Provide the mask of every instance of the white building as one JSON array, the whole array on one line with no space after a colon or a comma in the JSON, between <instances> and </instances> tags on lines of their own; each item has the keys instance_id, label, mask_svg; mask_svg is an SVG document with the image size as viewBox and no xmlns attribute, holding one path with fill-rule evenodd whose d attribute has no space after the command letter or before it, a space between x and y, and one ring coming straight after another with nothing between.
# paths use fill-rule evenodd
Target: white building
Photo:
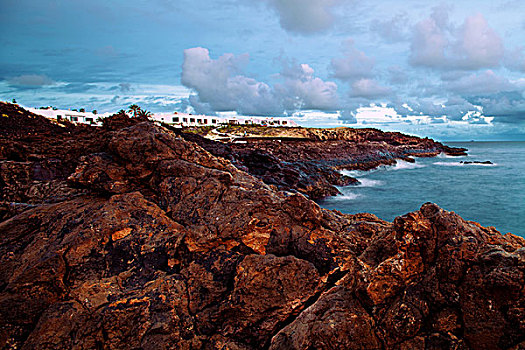
<instances>
[{"instance_id":1,"label":"white building","mask_svg":"<svg viewBox=\"0 0 525 350\"><path fill-rule=\"evenodd\" d=\"M35 114L43 116L51 119L58 120L66 120L75 123L87 124L92 125L102 125L101 119L112 115L112 113L96 114L89 112L82 112L67 110L63 110L55 109L48 107L47 109L27 108L27 110Z\"/></svg>"},{"instance_id":2,"label":"white building","mask_svg":"<svg viewBox=\"0 0 525 350\"><path fill-rule=\"evenodd\" d=\"M196 126L218 126L227 124L232 125L253 125L272 126L295 127L299 125L292 120L286 118L266 117L228 116L230 117L199 115L195 115L191 114L174 112L175 113L156 113L149 116L150 119L154 121L181 127ZM95 114L91 112L82 112L67 110L54 109L50 107L46 109L27 108L30 112L57 120L65 120L76 123L95 125L101 125L101 119L106 118L114 113Z\"/></svg>"},{"instance_id":3,"label":"white building","mask_svg":"<svg viewBox=\"0 0 525 350\"><path fill-rule=\"evenodd\" d=\"M218 116L196 115L176 112L174 113L157 113L150 116L150 119L159 122L181 126L218 126L226 124L235 125L255 125L274 126L295 127L299 125L293 121L287 118L265 117L258 117L236 116L224 117Z\"/></svg>"}]
</instances>

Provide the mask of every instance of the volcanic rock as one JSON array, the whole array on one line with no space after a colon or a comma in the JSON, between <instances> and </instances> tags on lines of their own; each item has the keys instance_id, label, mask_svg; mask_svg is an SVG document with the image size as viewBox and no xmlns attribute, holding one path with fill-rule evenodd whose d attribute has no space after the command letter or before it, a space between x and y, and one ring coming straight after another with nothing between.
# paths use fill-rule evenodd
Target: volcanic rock
<instances>
[{"instance_id":1,"label":"volcanic rock","mask_svg":"<svg viewBox=\"0 0 525 350\"><path fill-rule=\"evenodd\" d=\"M158 349L323 349L364 348L368 349L519 348L525 341L525 240L511 234L504 235L428 203L390 223L369 214L347 215L323 209L300 193L280 191L234 165L227 157L218 157L169 130L148 122L130 123L118 128L74 128L68 133L54 135L48 131L29 139L1 139L4 146L16 141L25 147L20 160L7 158L5 152L1 161L3 206L0 230L0 346L4 348L43 349L125 348ZM19 184L54 183L60 180L61 192L35 195ZM44 170L34 171L36 162L26 157L30 152ZM70 140L84 140L92 147L79 147Z\"/></svg>"},{"instance_id":2,"label":"volcanic rock","mask_svg":"<svg viewBox=\"0 0 525 350\"><path fill-rule=\"evenodd\" d=\"M490 165L494 164L490 161L462 161L459 163L464 164L480 164Z\"/></svg>"}]
</instances>

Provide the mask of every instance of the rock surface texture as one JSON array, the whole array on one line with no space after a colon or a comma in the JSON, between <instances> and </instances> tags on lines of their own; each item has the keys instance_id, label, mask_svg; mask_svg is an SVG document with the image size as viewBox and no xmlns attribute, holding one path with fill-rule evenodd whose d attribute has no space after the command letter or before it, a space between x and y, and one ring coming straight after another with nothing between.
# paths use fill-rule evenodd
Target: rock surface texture
<instances>
[{"instance_id":1,"label":"rock surface texture","mask_svg":"<svg viewBox=\"0 0 525 350\"><path fill-rule=\"evenodd\" d=\"M0 347L7 349L457 349L519 349L525 347L525 240L512 234L502 235L427 202L420 210L386 222L370 214L347 215L323 209L302 194L279 191L224 159L160 126L138 120L121 120L97 129L51 124L11 105L0 105L0 170L1 207L0 215ZM34 134L10 133L10 125L34 125Z\"/></svg>"}]
</instances>

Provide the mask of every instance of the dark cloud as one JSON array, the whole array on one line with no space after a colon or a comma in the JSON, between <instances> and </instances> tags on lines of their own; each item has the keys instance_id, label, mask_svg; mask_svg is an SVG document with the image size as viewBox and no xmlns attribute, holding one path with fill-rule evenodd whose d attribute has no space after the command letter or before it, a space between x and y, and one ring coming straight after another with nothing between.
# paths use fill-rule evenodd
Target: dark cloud
<instances>
[{"instance_id":1,"label":"dark cloud","mask_svg":"<svg viewBox=\"0 0 525 350\"><path fill-rule=\"evenodd\" d=\"M525 92L515 91L513 92L502 92L486 96L474 96L469 98L469 101L474 104L483 106L483 114L487 116L494 116L496 122L500 122L514 124L520 123L520 124L525 122Z\"/></svg>"},{"instance_id":2,"label":"dark cloud","mask_svg":"<svg viewBox=\"0 0 525 350\"><path fill-rule=\"evenodd\" d=\"M405 103L398 101L390 106L396 110L396 112L403 116L420 115L428 116L440 124L443 120L443 116L451 120L461 120L470 111L479 111L479 107L458 96L454 96L442 103L437 103L430 99L426 99L422 98Z\"/></svg>"},{"instance_id":3,"label":"dark cloud","mask_svg":"<svg viewBox=\"0 0 525 350\"><path fill-rule=\"evenodd\" d=\"M491 70L486 70L484 71L470 74L457 79L455 79L445 83L445 87L450 91L464 95L483 95L500 92L516 90L516 86L510 82L507 78L499 76Z\"/></svg>"},{"instance_id":4,"label":"dark cloud","mask_svg":"<svg viewBox=\"0 0 525 350\"><path fill-rule=\"evenodd\" d=\"M119 86L120 90L124 92L128 92L131 91L131 84L127 83L120 83Z\"/></svg>"},{"instance_id":5,"label":"dark cloud","mask_svg":"<svg viewBox=\"0 0 525 350\"><path fill-rule=\"evenodd\" d=\"M109 91L119 91L124 93L128 93L134 90L131 84L129 83L119 83L118 85L114 85L106 89Z\"/></svg>"},{"instance_id":6,"label":"dark cloud","mask_svg":"<svg viewBox=\"0 0 525 350\"><path fill-rule=\"evenodd\" d=\"M343 121L344 123L349 124L356 124L357 122L355 111L351 110L345 110L347 109L340 111L339 119Z\"/></svg>"},{"instance_id":7,"label":"dark cloud","mask_svg":"<svg viewBox=\"0 0 525 350\"><path fill-rule=\"evenodd\" d=\"M66 93L82 93L96 88L96 85L92 84L80 83L70 83L66 85L59 88Z\"/></svg>"},{"instance_id":8,"label":"dark cloud","mask_svg":"<svg viewBox=\"0 0 525 350\"><path fill-rule=\"evenodd\" d=\"M525 121L525 93L522 91L514 91L510 92L500 92L491 94L472 96L466 96L454 95L450 97L444 103L438 103L428 98L418 98L406 103L398 101L390 105L402 116L419 115L423 115L428 116L434 119L445 117L449 120L458 121L464 121L473 124L485 124L489 123L489 118L494 118L493 123L517 124L522 125Z\"/></svg>"},{"instance_id":9,"label":"dark cloud","mask_svg":"<svg viewBox=\"0 0 525 350\"><path fill-rule=\"evenodd\" d=\"M10 85L15 87L22 88L38 88L43 86L50 85L54 83L50 78L45 75L35 74L25 74L27 75L22 75L10 78L8 81Z\"/></svg>"},{"instance_id":10,"label":"dark cloud","mask_svg":"<svg viewBox=\"0 0 525 350\"><path fill-rule=\"evenodd\" d=\"M110 45L106 45L108 46L101 47L95 50L95 53L100 56L102 57L109 58L115 58L120 56L120 55L117 49L114 47Z\"/></svg>"}]
</instances>

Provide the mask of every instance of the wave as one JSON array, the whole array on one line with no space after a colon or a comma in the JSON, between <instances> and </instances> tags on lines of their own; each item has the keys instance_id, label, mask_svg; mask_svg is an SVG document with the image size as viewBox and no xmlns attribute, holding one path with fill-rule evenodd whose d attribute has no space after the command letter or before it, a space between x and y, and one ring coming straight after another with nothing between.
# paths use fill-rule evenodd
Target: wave
<instances>
[{"instance_id":1,"label":"wave","mask_svg":"<svg viewBox=\"0 0 525 350\"><path fill-rule=\"evenodd\" d=\"M473 163L467 164L459 162L435 162L432 164L436 165L445 166L478 166L493 167L498 165L495 163L491 164L487 164Z\"/></svg>"},{"instance_id":2,"label":"wave","mask_svg":"<svg viewBox=\"0 0 525 350\"><path fill-rule=\"evenodd\" d=\"M343 175L353 177L355 178L366 174L370 172L370 171L352 170L340 170L340 173Z\"/></svg>"},{"instance_id":3,"label":"wave","mask_svg":"<svg viewBox=\"0 0 525 350\"><path fill-rule=\"evenodd\" d=\"M360 194L352 193L343 193L343 194L333 197L330 199L341 201L348 200L352 200L362 196Z\"/></svg>"},{"instance_id":4,"label":"wave","mask_svg":"<svg viewBox=\"0 0 525 350\"><path fill-rule=\"evenodd\" d=\"M362 170L339 170L342 175L350 176L356 178L378 171L383 170L393 170L410 169L414 169L426 167L427 166L416 162L413 163L401 160L396 160L396 165L381 165L376 168L364 171Z\"/></svg>"},{"instance_id":5,"label":"wave","mask_svg":"<svg viewBox=\"0 0 525 350\"><path fill-rule=\"evenodd\" d=\"M364 178L358 178L360 184L356 185L359 187L371 187L380 186L384 184L384 182L380 180L376 180Z\"/></svg>"},{"instance_id":6,"label":"wave","mask_svg":"<svg viewBox=\"0 0 525 350\"><path fill-rule=\"evenodd\" d=\"M467 157L466 155L462 156L456 156L448 155L442 152L442 153L439 154L435 157L438 158L456 158L454 159L460 158Z\"/></svg>"},{"instance_id":7,"label":"wave","mask_svg":"<svg viewBox=\"0 0 525 350\"><path fill-rule=\"evenodd\" d=\"M401 160L397 160L397 163L393 166L387 167L387 169L393 170L412 169L422 168L426 166L421 164L415 163L413 163Z\"/></svg>"}]
</instances>

